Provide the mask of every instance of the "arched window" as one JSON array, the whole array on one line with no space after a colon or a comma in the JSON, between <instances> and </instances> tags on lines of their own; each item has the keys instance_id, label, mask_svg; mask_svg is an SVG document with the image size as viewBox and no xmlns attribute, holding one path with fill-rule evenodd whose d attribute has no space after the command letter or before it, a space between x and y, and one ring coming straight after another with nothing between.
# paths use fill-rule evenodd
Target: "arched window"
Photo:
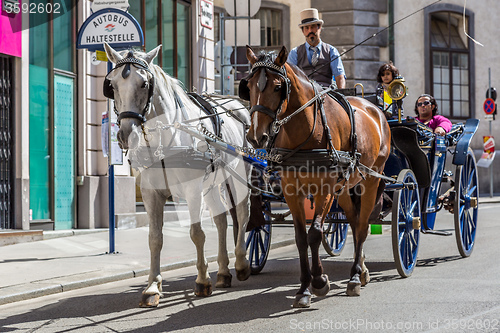
<instances>
[{"instance_id":1,"label":"arched window","mask_svg":"<svg viewBox=\"0 0 500 333\"><path fill-rule=\"evenodd\" d=\"M450 118L464 119L469 118L474 114L473 77L474 73L470 66L473 62L473 44L466 35L463 26L470 35L471 25L470 12L463 16L463 9L448 4L445 8L428 13L428 45L429 55L427 63L428 67L427 89L437 100L441 114Z\"/></svg>"}]
</instances>

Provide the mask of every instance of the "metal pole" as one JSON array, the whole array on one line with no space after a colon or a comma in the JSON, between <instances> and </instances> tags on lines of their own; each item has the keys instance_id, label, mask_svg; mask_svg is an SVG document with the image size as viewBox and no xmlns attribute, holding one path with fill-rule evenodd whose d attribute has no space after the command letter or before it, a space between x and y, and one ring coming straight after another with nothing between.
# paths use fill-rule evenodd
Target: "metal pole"
<instances>
[{"instance_id":1,"label":"metal pole","mask_svg":"<svg viewBox=\"0 0 500 333\"><path fill-rule=\"evenodd\" d=\"M490 198L494 197L493 196L493 163L491 163L489 167L490 181ZM489 68L488 71L489 77L489 81L488 98L491 98L491 68ZM492 131L492 121L490 118L489 123L489 134L491 137Z\"/></svg>"},{"instance_id":2,"label":"metal pole","mask_svg":"<svg viewBox=\"0 0 500 333\"><path fill-rule=\"evenodd\" d=\"M234 21L235 28L234 33L234 62L235 64L239 64L238 53L238 42L237 38L238 24L239 21L236 18ZM235 69L233 73L233 87L230 87L228 91L230 95L234 94L234 83L237 79L238 65L233 68ZM236 0L234 0L234 11L235 17L239 17L237 10L237 7Z\"/></svg>"},{"instance_id":3,"label":"metal pole","mask_svg":"<svg viewBox=\"0 0 500 333\"><path fill-rule=\"evenodd\" d=\"M224 61L225 51L224 53L225 45L224 37L225 35L225 24L224 13L220 13L220 52L221 56L220 56L221 82L221 95L225 95L224 89L225 71L225 65Z\"/></svg>"},{"instance_id":4,"label":"metal pole","mask_svg":"<svg viewBox=\"0 0 500 333\"><path fill-rule=\"evenodd\" d=\"M109 166L108 171L108 199L109 221L109 254L115 253L115 220L114 197L114 165L112 164L111 153L112 155L111 138L111 116L110 112L109 103L108 104L108 127L109 125L108 133L109 137L108 142L108 162ZM108 74L112 69L112 63L108 61Z\"/></svg>"}]
</instances>

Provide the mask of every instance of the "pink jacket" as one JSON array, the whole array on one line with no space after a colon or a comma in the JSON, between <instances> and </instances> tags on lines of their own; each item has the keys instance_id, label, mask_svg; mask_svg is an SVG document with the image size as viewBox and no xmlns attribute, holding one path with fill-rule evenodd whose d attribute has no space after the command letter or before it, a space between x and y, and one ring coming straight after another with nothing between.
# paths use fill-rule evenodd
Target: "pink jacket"
<instances>
[{"instance_id":1,"label":"pink jacket","mask_svg":"<svg viewBox=\"0 0 500 333\"><path fill-rule=\"evenodd\" d=\"M451 121L447 118L441 115L434 115L427 125L429 127L434 131L437 127L442 127L445 131L446 133L450 131L452 127L452 125ZM417 120L423 123L417 116L416 118Z\"/></svg>"}]
</instances>

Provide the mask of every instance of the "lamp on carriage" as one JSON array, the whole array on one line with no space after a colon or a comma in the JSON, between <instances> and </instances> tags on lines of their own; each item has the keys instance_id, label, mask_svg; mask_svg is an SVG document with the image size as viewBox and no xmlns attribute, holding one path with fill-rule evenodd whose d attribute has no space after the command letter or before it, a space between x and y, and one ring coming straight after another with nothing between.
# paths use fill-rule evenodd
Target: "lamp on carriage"
<instances>
[{"instance_id":1,"label":"lamp on carriage","mask_svg":"<svg viewBox=\"0 0 500 333\"><path fill-rule=\"evenodd\" d=\"M407 94L407 88L403 81L405 81L403 77L399 76L400 77L397 77L391 82L387 88L387 92L392 100L397 102L398 110L398 122L401 123L401 112L402 100Z\"/></svg>"},{"instance_id":2,"label":"lamp on carriage","mask_svg":"<svg viewBox=\"0 0 500 333\"><path fill-rule=\"evenodd\" d=\"M387 88L387 91L392 100L396 100L395 101L403 99L406 96L407 92L407 88L404 83L404 78L397 78L391 82Z\"/></svg>"}]
</instances>

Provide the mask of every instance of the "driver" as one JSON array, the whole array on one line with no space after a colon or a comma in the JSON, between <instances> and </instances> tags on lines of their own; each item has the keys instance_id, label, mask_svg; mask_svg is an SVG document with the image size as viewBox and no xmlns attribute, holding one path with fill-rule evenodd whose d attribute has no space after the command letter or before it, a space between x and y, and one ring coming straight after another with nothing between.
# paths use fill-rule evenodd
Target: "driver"
<instances>
[{"instance_id":1,"label":"driver","mask_svg":"<svg viewBox=\"0 0 500 333\"><path fill-rule=\"evenodd\" d=\"M299 25L306 39L306 43L292 49L289 54L287 59L288 63L295 65L302 69L309 78L314 80L322 86L326 88L332 85L334 89L338 88L345 89L345 72L338 50L333 46L321 41L320 36L321 31L324 21L319 19L318 9L313 8L309 8L300 11L301 21ZM317 69L316 73L310 74Z\"/></svg>"}]
</instances>

